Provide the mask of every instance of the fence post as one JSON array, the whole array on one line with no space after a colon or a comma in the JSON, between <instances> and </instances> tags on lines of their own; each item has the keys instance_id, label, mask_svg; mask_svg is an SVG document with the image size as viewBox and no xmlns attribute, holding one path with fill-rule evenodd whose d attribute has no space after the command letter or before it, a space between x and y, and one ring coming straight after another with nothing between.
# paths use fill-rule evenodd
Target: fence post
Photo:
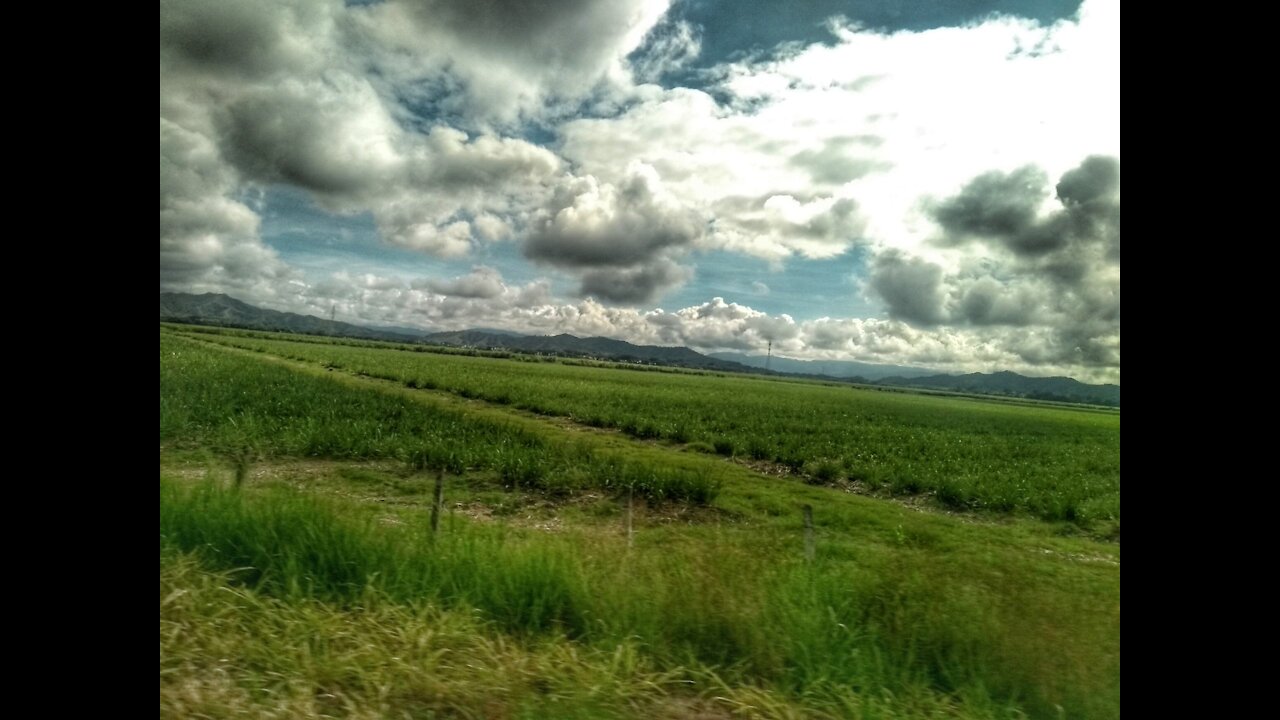
<instances>
[{"instance_id":1,"label":"fence post","mask_svg":"<svg viewBox=\"0 0 1280 720\"><path fill-rule=\"evenodd\" d=\"M629 487L626 514L627 547L629 551L633 546L634 542L633 519L633 487Z\"/></svg>"},{"instance_id":2,"label":"fence post","mask_svg":"<svg viewBox=\"0 0 1280 720\"><path fill-rule=\"evenodd\" d=\"M443 502L443 489L444 473L443 469L438 469L437 472L434 490L434 498L430 522L432 534L434 535L438 532L439 518Z\"/></svg>"},{"instance_id":3,"label":"fence post","mask_svg":"<svg viewBox=\"0 0 1280 720\"><path fill-rule=\"evenodd\" d=\"M815 543L812 510L812 506L808 504L803 505L805 557L806 561L813 561L815 554Z\"/></svg>"}]
</instances>

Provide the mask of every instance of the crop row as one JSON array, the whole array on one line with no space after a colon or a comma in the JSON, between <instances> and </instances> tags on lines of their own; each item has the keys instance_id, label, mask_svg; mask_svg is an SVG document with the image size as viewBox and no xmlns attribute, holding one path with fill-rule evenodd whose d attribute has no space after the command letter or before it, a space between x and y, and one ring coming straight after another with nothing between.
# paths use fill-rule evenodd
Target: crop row
<instances>
[{"instance_id":1,"label":"crop row","mask_svg":"<svg viewBox=\"0 0 1280 720\"><path fill-rule=\"evenodd\" d=\"M389 347L363 347L315 341L300 342L246 334L204 336L213 341L401 383L406 387L438 390L546 415L561 416L587 426L614 428L638 438L672 441L728 456L775 463L820 482L849 481L899 494L927 493L951 508L1028 512L1048 520L1065 520L1085 525L1119 521L1119 415L867 390L839 385L693 373L637 373L619 369L436 354Z\"/></svg>"},{"instance_id":2,"label":"crop row","mask_svg":"<svg viewBox=\"0 0 1280 720\"><path fill-rule=\"evenodd\" d=\"M160 441L208 448L232 458L284 455L344 459L397 458L420 468L459 472L477 470L495 473L506 485L567 494L589 487L612 492L630 491L653 500L676 500L709 503L717 493L721 479L679 467L659 467L608 454L587 442L559 443L526 429L424 404L393 394L352 387L332 378L303 373L261 359L239 355L162 333L160 344Z\"/></svg>"}]
</instances>

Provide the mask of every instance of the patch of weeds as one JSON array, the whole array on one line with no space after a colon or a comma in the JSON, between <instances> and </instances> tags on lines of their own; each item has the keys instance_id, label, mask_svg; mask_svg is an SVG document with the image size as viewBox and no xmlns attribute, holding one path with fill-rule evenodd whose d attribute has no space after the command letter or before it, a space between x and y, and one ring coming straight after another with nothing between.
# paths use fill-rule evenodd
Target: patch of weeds
<instances>
[{"instance_id":1,"label":"patch of weeds","mask_svg":"<svg viewBox=\"0 0 1280 720\"><path fill-rule=\"evenodd\" d=\"M830 483L836 480L840 475L841 467L835 461L826 460L816 464L812 472L813 479L821 483Z\"/></svg>"}]
</instances>

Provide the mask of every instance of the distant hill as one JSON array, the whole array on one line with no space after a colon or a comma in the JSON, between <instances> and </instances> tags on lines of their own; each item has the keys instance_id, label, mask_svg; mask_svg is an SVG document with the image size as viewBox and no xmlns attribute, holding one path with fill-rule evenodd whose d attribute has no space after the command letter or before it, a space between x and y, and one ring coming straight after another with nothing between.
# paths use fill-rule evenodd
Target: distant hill
<instances>
[{"instance_id":1,"label":"distant hill","mask_svg":"<svg viewBox=\"0 0 1280 720\"><path fill-rule=\"evenodd\" d=\"M602 337L580 338L572 335L528 336L501 330L468 330L430 333L410 328L376 329L305 315L258 308L223 294L160 293L160 320L408 343L419 343L633 362L728 372L763 372L765 357L731 353L702 354L685 347L648 346ZM774 357L769 361L771 375L821 376L882 385L1114 406L1120 405L1119 385L1088 385L1067 377L1033 378L1006 371L989 374L945 375L918 368L845 361L805 361Z\"/></svg>"},{"instance_id":2,"label":"distant hill","mask_svg":"<svg viewBox=\"0 0 1280 720\"><path fill-rule=\"evenodd\" d=\"M420 338L437 331L433 330L391 325L375 325L366 327L368 329L385 332L395 333L416 338Z\"/></svg>"},{"instance_id":3,"label":"distant hill","mask_svg":"<svg viewBox=\"0 0 1280 720\"><path fill-rule=\"evenodd\" d=\"M240 327L260 330L281 331L402 342L414 342L419 336L385 330L372 329L338 321L333 321L313 316L258 308L223 294L210 293L198 295L182 293L160 293L160 320L177 321L201 324Z\"/></svg>"},{"instance_id":4,"label":"distant hill","mask_svg":"<svg viewBox=\"0 0 1280 720\"><path fill-rule=\"evenodd\" d=\"M420 343L553 354L564 356L605 359L623 362L637 362L722 371L748 372L749 368L739 364L711 358L684 347L640 346L623 341L600 337L582 338L565 334L553 336L528 336L500 330L475 330L429 333L408 328L384 329L369 328L307 315L258 308L223 294L160 293L160 320L192 323L411 343Z\"/></svg>"},{"instance_id":5,"label":"distant hill","mask_svg":"<svg viewBox=\"0 0 1280 720\"><path fill-rule=\"evenodd\" d=\"M774 356L767 361L770 370L782 373L829 376L833 378L862 379L873 381L887 377L920 377L938 374L937 370L904 366L848 361L798 360ZM727 352L709 353L710 357L731 361L755 368L765 368L767 356Z\"/></svg>"},{"instance_id":6,"label":"distant hill","mask_svg":"<svg viewBox=\"0 0 1280 720\"><path fill-rule=\"evenodd\" d=\"M918 388L941 389L960 392L1021 397L1044 400L1094 404L1120 407L1120 386L1112 384L1090 385L1065 377L1028 377L1013 372L1003 371L989 374L975 373L960 375L937 375L925 377L888 377L877 381L881 385Z\"/></svg>"},{"instance_id":7,"label":"distant hill","mask_svg":"<svg viewBox=\"0 0 1280 720\"><path fill-rule=\"evenodd\" d=\"M640 362L700 369L739 372L746 372L750 369L737 363L710 357L684 347L637 345L624 341L601 337L581 338L567 334L548 336L527 336L503 332L467 330L462 331L435 333L424 337L422 341L436 344L539 353L606 359L624 362Z\"/></svg>"}]
</instances>

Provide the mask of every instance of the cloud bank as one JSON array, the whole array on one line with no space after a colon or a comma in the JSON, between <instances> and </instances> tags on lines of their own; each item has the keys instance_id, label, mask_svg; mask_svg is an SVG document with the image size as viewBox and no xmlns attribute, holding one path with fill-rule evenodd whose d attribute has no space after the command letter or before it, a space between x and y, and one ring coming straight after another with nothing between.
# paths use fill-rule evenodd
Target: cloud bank
<instances>
[{"instance_id":1,"label":"cloud bank","mask_svg":"<svg viewBox=\"0 0 1280 720\"><path fill-rule=\"evenodd\" d=\"M439 327L496 326L524 332L570 332L711 349L764 349L806 357L926 364L958 370L1004 369L1114 381L1119 379L1119 11L1115 1L1087 0L1077 15L1048 25L1009 16L916 32L870 30L845 17L827 18L825 39L750 49L716 65L699 65L706 29L672 15L667 0L565 0L536 4L499 0L395 0L351 7L338 0L222 1L164 0L160 7L160 289L221 292L279 309L327 311L336 305L348 320ZM417 252L438 274L410 268L320 274L297 267L262 234L264 205L281 186L300 190L332 217L368 218L374 244ZM865 261L847 292L849 303L880 308L874 316L850 317L846 308L805 306L788 281L789 262L837 260L856 248ZM766 262L771 272L741 280L772 313L710 291L670 312L659 308L674 295L689 298L703 287L698 265L724 253Z\"/></svg>"}]
</instances>

